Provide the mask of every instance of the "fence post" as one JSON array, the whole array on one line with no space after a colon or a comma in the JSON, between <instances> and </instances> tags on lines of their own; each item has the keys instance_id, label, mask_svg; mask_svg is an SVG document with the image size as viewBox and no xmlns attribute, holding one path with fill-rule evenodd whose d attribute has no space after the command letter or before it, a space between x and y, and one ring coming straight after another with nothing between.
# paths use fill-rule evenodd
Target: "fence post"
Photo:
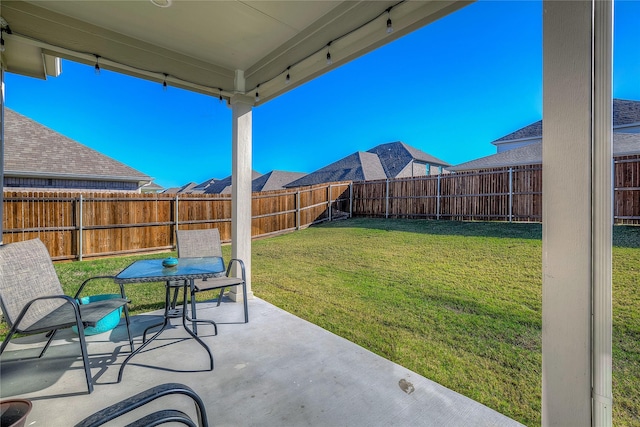
<instances>
[{"instance_id":1,"label":"fence post","mask_svg":"<svg viewBox=\"0 0 640 427\"><path fill-rule=\"evenodd\" d=\"M352 218L353 216L353 182L350 182L349 187L349 217Z\"/></svg>"},{"instance_id":2,"label":"fence post","mask_svg":"<svg viewBox=\"0 0 640 427\"><path fill-rule=\"evenodd\" d=\"M440 218L440 213L441 193L441 173L439 173L437 177L437 200L436 219L439 220Z\"/></svg>"},{"instance_id":3,"label":"fence post","mask_svg":"<svg viewBox=\"0 0 640 427\"><path fill-rule=\"evenodd\" d=\"M332 194L331 189L332 187L330 183L328 186L327 196L328 195L327 200L328 198L328 218L330 223L332 220L332 206L331 208L332 203L331 198Z\"/></svg>"},{"instance_id":4,"label":"fence post","mask_svg":"<svg viewBox=\"0 0 640 427\"><path fill-rule=\"evenodd\" d=\"M300 191L299 188L296 192L296 230L300 230Z\"/></svg>"},{"instance_id":5,"label":"fence post","mask_svg":"<svg viewBox=\"0 0 640 427\"><path fill-rule=\"evenodd\" d=\"M172 235L170 241L174 242L175 243L177 249L177 244L174 239L177 234L179 223L179 215L178 200L179 202L178 194L176 194L176 196L174 206L174 217L175 221L173 237Z\"/></svg>"},{"instance_id":6,"label":"fence post","mask_svg":"<svg viewBox=\"0 0 640 427\"><path fill-rule=\"evenodd\" d=\"M385 205L385 218L388 218L389 212L389 180L387 177L386 182L386 186Z\"/></svg>"},{"instance_id":7,"label":"fence post","mask_svg":"<svg viewBox=\"0 0 640 427\"><path fill-rule=\"evenodd\" d=\"M79 197L78 212L78 244L77 242L78 250L78 260L82 262L83 256L83 196L81 193Z\"/></svg>"},{"instance_id":8,"label":"fence post","mask_svg":"<svg viewBox=\"0 0 640 427\"><path fill-rule=\"evenodd\" d=\"M513 202L513 168L509 168L509 221L511 224L512 220Z\"/></svg>"}]
</instances>

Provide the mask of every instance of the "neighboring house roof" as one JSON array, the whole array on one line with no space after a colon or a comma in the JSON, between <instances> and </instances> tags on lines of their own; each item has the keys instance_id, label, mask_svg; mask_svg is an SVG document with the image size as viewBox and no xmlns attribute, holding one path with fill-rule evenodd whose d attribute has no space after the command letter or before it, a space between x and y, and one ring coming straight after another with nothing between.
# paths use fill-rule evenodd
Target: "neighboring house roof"
<instances>
[{"instance_id":1,"label":"neighboring house roof","mask_svg":"<svg viewBox=\"0 0 640 427\"><path fill-rule=\"evenodd\" d=\"M199 184L193 188L193 192L197 192L204 193L209 186L210 186L219 180L215 178L212 178L208 180L200 184Z\"/></svg>"},{"instance_id":2,"label":"neighboring house roof","mask_svg":"<svg viewBox=\"0 0 640 427\"><path fill-rule=\"evenodd\" d=\"M636 123L640 123L640 101L617 99L613 99L613 124L614 128L619 126L628 125Z\"/></svg>"},{"instance_id":3,"label":"neighboring house roof","mask_svg":"<svg viewBox=\"0 0 640 427\"><path fill-rule=\"evenodd\" d=\"M346 157L305 176L286 185L288 188L293 187L313 185L327 182L344 181L358 181L367 180L386 179L387 177L378 155L368 152L356 152Z\"/></svg>"},{"instance_id":4,"label":"neighboring house roof","mask_svg":"<svg viewBox=\"0 0 640 427\"><path fill-rule=\"evenodd\" d=\"M216 181L210 184L204 191L205 194L227 194L231 193L232 183L232 177L231 175L227 177ZM252 180L253 180L263 175L258 172L252 170Z\"/></svg>"},{"instance_id":5,"label":"neighboring house roof","mask_svg":"<svg viewBox=\"0 0 640 427\"><path fill-rule=\"evenodd\" d=\"M460 171L484 169L507 167L542 163L542 142L538 141L529 145L502 152L492 155L477 159L448 168L447 169L451 171ZM640 134L634 133L619 133L617 132L613 134L613 156L633 155L640 154Z\"/></svg>"},{"instance_id":6,"label":"neighboring house roof","mask_svg":"<svg viewBox=\"0 0 640 427\"><path fill-rule=\"evenodd\" d=\"M5 108L5 141L4 174L8 177L29 177L110 181L128 181L135 182L152 180L152 178L112 158L98 152L10 109Z\"/></svg>"},{"instance_id":7,"label":"neighboring house roof","mask_svg":"<svg viewBox=\"0 0 640 427\"><path fill-rule=\"evenodd\" d=\"M539 121L524 127L518 130L500 138L492 142L493 143L530 138L542 137L542 120Z\"/></svg>"},{"instance_id":8,"label":"neighboring house roof","mask_svg":"<svg viewBox=\"0 0 640 427\"><path fill-rule=\"evenodd\" d=\"M382 144L367 151L378 156L386 174L385 178L392 178L397 177L400 172L412 161L424 162L432 165L445 166L450 166L450 164L434 157L429 154L408 145L400 141Z\"/></svg>"},{"instance_id":9,"label":"neighboring house roof","mask_svg":"<svg viewBox=\"0 0 640 427\"><path fill-rule=\"evenodd\" d=\"M285 185L304 176L304 173L293 172L277 171L275 170L258 177L252 181L252 191L255 192L277 190L285 188Z\"/></svg>"},{"instance_id":10,"label":"neighboring house roof","mask_svg":"<svg viewBox=\"0 0 640 427\"><path fill-rule=\"evenodd\" d=\"M193 182L192 182L180 187L172 187L167 189L162 193L169 194L190 193L191 193L193 189L197 186L197 184Z\"/></svg>"},{"instance_id":11,"label":"neighboring house roof","mask_svg":"<svg viewBox=\"0 0 640 427\"><path fill-rule=\"evenodd\" d=\"M407 166L413 162L439 166L449 166L449 163L443 161L420 150L410 146L400 141L381 144L365 152L357 152L307 175L302 178L290 183L285 187L292 187L312 185L328 182L351 180L353 181L372 180L391 178L396 178Z\"/></svg>"},{"instance_id":12,"label":"neighboring house roof","mask_svg":"<svg viewBox=\"0 0 640 427\"><path fill-rule=\"evenodd\" d=\"M640 123L640 101L617 99L613 99L613 128ZM515 140L531 138L540 138L542 135L542 119L536 122L524 127L493 141L492 144Z\"/></svg>"}]
</instances>

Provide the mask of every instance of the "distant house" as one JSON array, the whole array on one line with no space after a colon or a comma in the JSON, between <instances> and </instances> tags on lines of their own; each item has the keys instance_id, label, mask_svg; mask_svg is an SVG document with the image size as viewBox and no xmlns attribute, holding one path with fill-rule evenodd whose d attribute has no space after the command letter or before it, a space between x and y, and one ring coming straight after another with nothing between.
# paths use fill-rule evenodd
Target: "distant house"
<instances>
[{"instance_id":1,"label":"distant house","mask_svg":"<svg viewBox=\"0 0 640 427\"><path fill-rule=\"evenodd\" d=\"M252 172L252 191L255 192L277 190L283 189L286 184L305 175L304 173L277 171L275 170L263 175L255 171ZM232 175L222 179L210 179L200 184L191 183L182 187L169 189L164 192L167 193L211 194L230 194L232 189Z\"/></svg>"},{"instance_id":2,"label":"distant house","mask_svg":"<svg viewBox=\"0 0 640 427\"><path fill-rule=\"evenodd\" d=\"M540 120L496 140L491 143L497 147L497 154L492 155L477 159L447 168L449 170L455 172L472 170L507 167L542 163L542 121ZM640 101L613 99L613 153L614 157L640 154Z\"/></svg>"},{"instance_id":3,"label":"distant house","mask_svg":"<svg viewBox=\"0 0 640 427\"><path fill-rule=\"evenodd\" d=\"M164 190L163 193L166 194L171 194L188 193L192 193L193 191L197 186L197 184L193 182L192 182L180 187L172 187Z\"/></svg>"},{"instance_id":4,"label":"distant house","mask_svg":"<svg viewBox=\"0 0 640 427\"><path fill-rule=\"evenodd\" d=\"M5 112L5 127L4 190L80 190L140 192L142 187L152 182L152 178L114 159L100 153L42 125L6 107Z\"/></svg>"},{"instance_id":5,"label":"distant house","mask_svg":"<svg viewBox=\"0 0 640 427\"><path fill-rule=\"evenodd\" d=\"M485 169L502 168L525 165L542 164L542 140L531 144L505 151L492 155L477 159L448 168L451 171L456 172ZM613 133L613 157L633 155L640 155L640 133Z\"/></svg>"},{"instance_id":6,"label":"distant house","mask_svg":"<svg viewBox=\"0 0 640 427\"><path fill-rule=\"evenodd\" d=\"M613 99L613 131L624 133L640 133L640 102L632 100ZM497 148L498 153L542 141L542 120L536 122L515 131L492 142Z\"/></svg>"},{"instance_id":7,"label":"distant house","mask_svg":"<svg viewBox=\"0 0 640 427\"><path fill-rule=\"evenodd\" d=\"M378 156L372 153L364 152L356 152L340 160L302 177L286 185L287 188L312 185L329 182L342 181L355 181L385 179L386 175L383 167Z\"/></svg>"},{"instance_id":8,"label":"distant house","mask_svg":"<svg viewBox=\"0 0 640 427\"><path fill-rule=\"evenodd\" d=\"M204 183L199 185L194 189L196 193L209 194L230 194L232 187L232 177L231 175L227 177L219 180L213 179L209 180ZM263 175L258 172L252 170L252 179L255 179Z\"/></svg>"},{"instance_id":9,"label":"distant house","mask_svg":"<svg viewBox=\"0 0 640 427\"><path fill-rule=\"evenodd\" d=\"M275 170L255 178L252 182L252 191L255 192L279 190L283 189L287 184L304 176L304 173L293 172L277 171Z\"/></svg>"},{"instance_id":10,"label":"distant house","mask_svg":"<svg viewBox=\"0 0 640 427\"><path fill-rule=\"evenodd\" d=\"M379 145L365 152L357 152L309 174L285 186L293 187L313 185L322 183L340 181L357 181L430 175L442 172L443 168L451 165L426 153L399 141Z\"/></svg>"},{"instance_id":11,"label":"distant house","mask_svg":"<svg viewBox=\"0 0 640 427\"><path fill-rule=\"evenodd\" d=\"M220 181L219 179L213 178L212 178L190 189L190 192L194 194L204 194L207 188L208 188L216 182Z\"/></svg>"},{"instance_id":12,"label":"distant house","mask_svg":"<svg viewBox=\"0 0 640 427\"><path fill-rule=\"evenodd\" d=\"M377 154L384 169L387 178L398 178L429 175L437 175L443 171L443 168L450 166L450 164L418 149L399 141L376 146L367 152Z\"/></svg>"}]
</instances>

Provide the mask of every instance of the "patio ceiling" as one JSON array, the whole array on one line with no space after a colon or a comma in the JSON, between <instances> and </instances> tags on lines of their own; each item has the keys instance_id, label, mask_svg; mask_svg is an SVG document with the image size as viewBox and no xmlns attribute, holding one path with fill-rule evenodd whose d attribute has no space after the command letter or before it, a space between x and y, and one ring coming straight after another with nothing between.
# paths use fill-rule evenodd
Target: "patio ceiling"
<instances>
[{"instance_id":1,"label":"patio ceiling","mask_svg":"<svg viewBox=\"0 0 640 427\"><path fill-rule=\"evenodd\" d=\"M100 67L178 87L227 98L239 93L254 96L259 84L260 100L256 104L265 102L309 80L467 5L472 1L388 1L238 1L142 0L120 1L86 0L42 1L3 0L0 13L12 32L4 35L6 47L4 62L7 71L42 78L59 73L54 58L59 57L95 66L97 56ZM388 17L392 19L394 31L389 35L386 30ZM327 50L331 52L333 64L327 65ZM236 78L238 70L244 75L244 81ZM153 3L168 3L169 7L158 7ZM285 81L287 73L291 76L290 85Z\"/></svg>"}]
</instances>

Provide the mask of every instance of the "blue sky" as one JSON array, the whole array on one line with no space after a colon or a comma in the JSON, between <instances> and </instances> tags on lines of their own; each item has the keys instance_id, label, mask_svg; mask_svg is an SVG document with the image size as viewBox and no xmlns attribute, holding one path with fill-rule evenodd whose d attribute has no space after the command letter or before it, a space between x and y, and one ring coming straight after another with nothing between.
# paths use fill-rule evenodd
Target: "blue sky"
<instances>
[{"instance_id":1,"label":"blue sky","mask_svg":"<svg viewBox=\"0 0 640 427\"><path fill-rule=\"evenodd\" d=\"M538 1L480 1L339 68L255 109L253 115L253 168L262 173L277 170L311 172L357 151L365 151L378 144L400 140L452 164L456 164L495 153L495 147L489 142L542 118L542 4ZM95 76L94 68L65 61L62 76L44 81L6 73L6 106L55 130L153 177L158 184L167 187L225 177L231 173L231 110L217 99L169 87L165 92L159 84L104 71ZM614 97L640 100L640 1L619 1L615 4L614 64Z\"/></svg>"}]
</instances>

